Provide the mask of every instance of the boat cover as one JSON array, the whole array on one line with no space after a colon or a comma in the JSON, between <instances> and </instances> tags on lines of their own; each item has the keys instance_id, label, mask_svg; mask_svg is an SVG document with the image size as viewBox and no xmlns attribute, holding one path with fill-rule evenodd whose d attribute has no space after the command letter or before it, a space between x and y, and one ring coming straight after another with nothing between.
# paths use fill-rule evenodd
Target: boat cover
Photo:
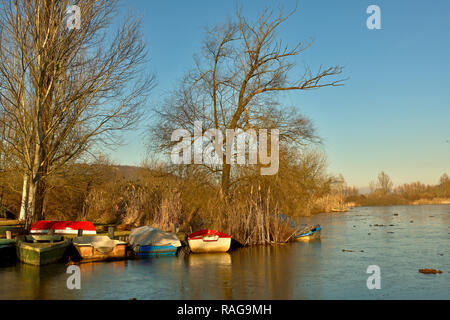
<instances>
[{"instance_id":1,"label":"boat cover","mask_svg":"<svg viewBox=\"0 0 450 320\"><path fill-rule=\"evenodd\" d=\"M96 230L94 225L90 222L84 221L40 221L33 223L31 228L30 233L48 233L49 230L55 230L55 233L72 234L77 234L78 229L82 229L84 234L96 234Z\"/></svg>"},{"instance_id":2,"label":"boat cover","mask_svg":"<svg viewBox=\"0 0 450 320\"><path fill-rule=\"evenodd\" d=\"M155 228L147 226L143 226L132 230L129 236L129 243L133 249L139 246L146 246L150 245L157 246L166 246L171 245L175 247L180 247L181 243L179 239L175 233L171 233Z\"/></svg>"},{"instance_id":3,"label":"boat cover","mask_svg":"<svg viewBox=\"0 0 450 320\"><path fill-rule=\"evenodd\" d=\"M297 235L306 236L306 235L310 235L316 232L321 230L321 228L319 224L311 226L307 227L304 227L304 228L297 231Z\"/></svg>"},{"instance_id":4,"label":"boat cover","mask_svg":"<svg viewBox=\"0 0 450 320\"><path fill-rule=\"evenodd\" d=\"M98 250L100 252L108 252L113 249L116 245L121 244L125 244L125 242L110 239L108 236L85 236L81 237L77 237L72 240L74 245L85 246L91 246Z\"/></svg>"}]
</instances>

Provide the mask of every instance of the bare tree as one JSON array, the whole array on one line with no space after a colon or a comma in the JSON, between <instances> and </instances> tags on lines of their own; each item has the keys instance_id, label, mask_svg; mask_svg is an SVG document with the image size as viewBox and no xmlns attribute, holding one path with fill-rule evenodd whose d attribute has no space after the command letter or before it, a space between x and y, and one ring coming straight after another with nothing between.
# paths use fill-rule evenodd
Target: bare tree
<instances>
[{"instance_id":1,"label":"bare tree","mask_svg":"<svg viewBox=\"0 0 450 320\"><path fill-rule=\"evenodd\" d=\"M440 178L440 185L441 185L449 184L450 183L450 179L448 175L446 174L448 173L444 173Z\"/></svg>"},{"instance_id":2,"label":"bare tree","mask_svg":"<svg viewBox=\"0 0 450 320\"><path fill-rule=\"evenodd\" d=\"M440 178L440 182L439 186L443 197L448 197L450 194L450 179L447 173L444 173Z\"/></svg>"},{"instance_id":3,"label":"bare tree","mask_svg":"<svg viewBox=\"0 0 450 320\"><path fill-rule=\"evenodd\" d=\"M295 63L293 59L310 47L311 42L301 42L291 48L277 37L277 28L296 11L284 14L282 8L278 13L265 9L254 22L250 22L237 11L235 19L208 29L200 57L196 58L196 68L187 74L161 107L156 110L160 120L152 129L152 139L158 151L168 151L176 142L170 141L172 132L178 128L192 131L195 121L201 121L204 128L215 128L224 132L228 129L279 129L281 140L287 143L304 144L318 141L311 123L308 119L298 113L295 108L289 108L279 103L278 97L281 92L310 90L330 86L342 86L342 79L332 80L333 76L340 75L343 69L339 66L320 68L314 72L307 66L300 75L293 75ZM222 192L227 193L233 182L233 174L231 166L226 160L227 155L222 152L223 160L221 166L208 166L209 171L220 175ZM232 142L224 139L224 143L228 149Z\"/></svg>"},{"instance_id":4,"label":"bare tree","mask_svg":"<svg viewBox=\"0 0 450 320\"><path fill-rule=\"evenodd\" d=\"M117 1L96 0L74 1L80 9L80 29L69 28L67 11L72 2L67 0L10 0L2 1L0 17L0 105L1 111L0 124L9 133L3 136L3 144L11 149L17 161L16 166L24 175L23 209L27 217L27 226L34 220L41 219L45 192L45 179L68 162L78 158L99 143L117 143L118 132L133 127L142 115L142 108L154 80L143 71L146 53L140 30L140 21L130 15L114 33L108 30L115 13Z\"/></svg>"},{"instance_id":5,"label":"bare tree","mask_svg":"<svg viewBox=\"0 0 450 320\"><path fill-rule=\"evenodd\" d=\"M390 177L383 171L378 175L377 185L376 183L376 185L378 190L382 192L384 194L389 194L392 192L393 184Z\"/></svg>"}]
</instances>

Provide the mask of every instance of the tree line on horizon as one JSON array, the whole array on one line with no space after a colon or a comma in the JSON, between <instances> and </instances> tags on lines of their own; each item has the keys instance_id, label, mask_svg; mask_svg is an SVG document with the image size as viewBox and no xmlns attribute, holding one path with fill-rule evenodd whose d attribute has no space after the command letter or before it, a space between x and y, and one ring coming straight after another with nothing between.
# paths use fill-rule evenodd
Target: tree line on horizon
<instances>
[{"instance_id":1,"label":"tree line on horizon","mask_svg":"<svg viewBox=\"0 0 450 320\"><path fill-rule=\"evenodd\" d=\"M370 191L366 194L360 194L359 190L355 187L346 187L345 194L345 201L349 203L354 203L360 206L402 205L415 204L439 203L443 201L449 201L450 197L450 179L447 173L443 174L436 185L428 185L424 184L419 181L410 183L405 183L395 187L389 175L382 170L375 181L370 182Z\"/></svg>"}]
</instances>

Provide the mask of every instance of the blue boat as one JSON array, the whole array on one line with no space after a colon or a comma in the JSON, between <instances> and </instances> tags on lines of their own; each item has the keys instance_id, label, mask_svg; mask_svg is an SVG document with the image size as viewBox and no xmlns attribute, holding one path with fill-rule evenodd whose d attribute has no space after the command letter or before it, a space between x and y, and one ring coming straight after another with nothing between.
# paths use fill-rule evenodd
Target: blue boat
<instances>
[{"instance_id":1,"label":"blue boat","mask_svg":"<svg viewBox=\"0 0 450 320\"><path fill-rule=\"evenodd\" d=\"M314 226L307 228L304 229L298 232L294 237L296 241L304 241L315 240L320 239L321 230L321 226L319 225L314 225Z\"/></svg>"},{"instance_id":2,"label":"blue boat","mask_svg":"<svg viewBox=\"0 0 450 320\"><path fill-rule=\"evenodd\" d=\"M129 236L129 243L135 253L138 257L172 256L176 255L178 247L181 247L181 243L176 234L164 231L159 229L146 226L144 226L132 230Z\"/></svg>"},{"instance_id":3,"label":"blue boat","mask_svg":"<svg viewBox=\"0 0 450 320\"><path fill-rule=\"evenodd\" d=\"M16 255L15 240L0 239L0 266L6 266L11 264L15 262L16 259Z\"/></svg>"},{"instance_id":4,"label":"blue boat","mask_svg":"<svg viewBox=\"0 0 450 320\"><path fill-rule=\"evenodd\" d=\"M163 256L172 256L176 255L177 251L178 248L172 245L159 246L155 245L143 245L145 246L140 246L137 248L135 250L136 255L140 257L144 257Z\"/></svg>"}]
</instances>

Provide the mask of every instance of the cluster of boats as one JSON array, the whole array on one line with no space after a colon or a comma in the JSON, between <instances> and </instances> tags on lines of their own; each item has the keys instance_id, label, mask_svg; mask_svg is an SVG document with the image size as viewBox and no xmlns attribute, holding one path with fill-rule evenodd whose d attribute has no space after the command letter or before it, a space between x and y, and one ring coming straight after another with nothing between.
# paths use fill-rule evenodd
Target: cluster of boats
<instances>
[{"instance_id":1,"label":"cluster of boats","mask_svg":"<svg viewBox=\"0 0 450 320\"><path fill-rule=\"evenodd\" d=\"M40 221L32 225L30 235L19 237L15 240L0 239L0 262L10 261L16 257L21 262L33 265L44 265L54 263L68 258L72 261L79 262L88 262L124 259L128 257L143 257L165 255L175 255L182 244L177 234L146 226L133 229L128 236L128 242L113 239L104 235L97 235L95 227L91 222L69 222ZM191 252L195 253L208 252L225 252L229 250L231 245L231 236L214 230L201 230L191 234L187 238L187 244Z\"/></svg>"},{"instance_id":2,"label":"cluster of boats","mask_svg":"<svg viewBox=\"0 0 450 320\"><path fill-rule=\"evenodd\" d=\"M98 235L94 225L89 222L76 222L66 221L62 222L48 221L40 221L32 225L30 235L17 237L16 240L0 239L0 264L4 264L17 258L21 262L33 265L44 265L54 263L66 259L75 262L107 261L124 259L132 257L141 258L145 257L175 255L183 244L177 234L146 226L135 228L129 233L127 242L113 239L104 235ZM230 249L232 236L215 230L206 229L197 231L189 235L185 244L192 253L203 253L226 252ZM302 230L295 235L295 241L309 241L320 237L320 226L316 225Z\"/></svg>"}]
</instances>

